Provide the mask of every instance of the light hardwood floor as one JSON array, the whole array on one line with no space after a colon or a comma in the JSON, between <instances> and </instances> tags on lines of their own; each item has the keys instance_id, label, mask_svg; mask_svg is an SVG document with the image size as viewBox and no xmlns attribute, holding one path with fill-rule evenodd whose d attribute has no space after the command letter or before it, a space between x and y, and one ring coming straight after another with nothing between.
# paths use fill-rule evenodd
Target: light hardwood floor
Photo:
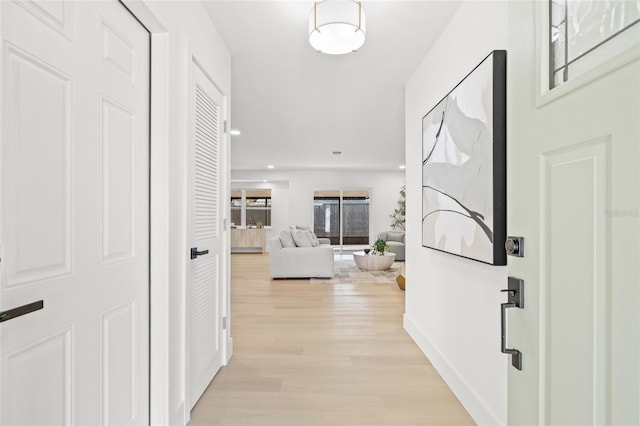
<instances>
[{"instance_id":1,"label":"light hardwood floor","mask_svg":"<svg viewBox=\"0 0 640 426\"><path fill-rule=\"evenodd\" d=\"M233 254L232 259L232 302L231 330L234 343L234 354L230 363L220 371L192 412L190 425L278 426L379 425L407 426L420 425L472 425L473 421L428 361L403 329L404 294L395 284L349 285L313 284L306 280L270 280L268 276L268 254Z\"/></svg>"}]
</instances>

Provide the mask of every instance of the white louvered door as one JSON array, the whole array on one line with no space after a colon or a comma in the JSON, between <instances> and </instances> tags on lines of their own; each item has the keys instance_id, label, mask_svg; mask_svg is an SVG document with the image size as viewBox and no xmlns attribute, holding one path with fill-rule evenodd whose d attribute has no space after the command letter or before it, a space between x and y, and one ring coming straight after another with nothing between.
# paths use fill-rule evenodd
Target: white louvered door
<instances>
[{"instance_id":1,"label":"white louvered door","mask_svg":"<svg viewBox=\"0 0 640 426\"><path fill-rule=\"evenodd\" d=\"M194 78L193 96L194 110L190 148L191 171L190 192L191 207L190 218L191 253L188 302L190 323L188 345L190 365L190 400L192 409L223 363L221 311L222 305L222 247L220 211L220 152L223 133L224 97L197 64L193 62Z\"/></svg>"}]
</instances>

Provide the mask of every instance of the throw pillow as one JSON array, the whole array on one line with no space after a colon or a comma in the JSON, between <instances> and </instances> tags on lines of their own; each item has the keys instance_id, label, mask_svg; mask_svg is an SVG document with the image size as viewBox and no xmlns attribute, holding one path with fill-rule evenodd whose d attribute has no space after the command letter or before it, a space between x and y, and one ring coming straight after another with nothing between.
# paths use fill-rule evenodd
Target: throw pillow
<instances>
[{"instance_id":1,"label":"throw pillow","mask_svg":"<svg viewBox=\"0 0 640 426\"><path fill-rule=\"evenodd\" d=\"M387 241L392 241L403 242L404 240L404 233L400 232L388 232L387 235Z\"/></svg>"},{"instance_id":2,"label":"throw pillow","mask_svg":"<svg viewBox=\"0 0 640 426\"><path fill-rule=\"evenodd\" d=\"M298 230L293 234L293 238L297 247L312 247L311 241L309 239L306 233L303 231Z\"/></svg>"},{"instance_id":3,"label":"throw pillow","mask_svg":"<svg viewBox=\"0 0 640 426\"><path fill-rule=\"evenodd\" d=\"M320 244L314 233L309 229L308 229L304 231L311 242L313 247L316 247L320 245Z\"/></svg>"},{"instance_id":4,"label":"throw pillow","mask_svg":"<svg viewBox=\"0 0 640 426\"><path fill-rule=\"evenodd\" d=\"M292 247L296 247L293 237L290 231L288 230L282 230L280 234L280 238L283 248Z\"/></svg>"},{"instance_id":5,"label":"throw pillow","mask_svg":"<svg viewBox=\"0 0 640 426\"><path fill-rule=\"evenodd\" d=\"M310 227L308 226L303 226L297 225L294 227L298 230L310 230Z\"/></svg>"}]
</instances>

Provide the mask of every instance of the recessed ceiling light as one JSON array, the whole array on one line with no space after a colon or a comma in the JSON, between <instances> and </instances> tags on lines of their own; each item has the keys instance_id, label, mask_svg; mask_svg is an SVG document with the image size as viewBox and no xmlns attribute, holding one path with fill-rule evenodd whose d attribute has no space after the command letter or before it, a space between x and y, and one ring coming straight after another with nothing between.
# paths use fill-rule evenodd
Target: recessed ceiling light
<instances>
[{"instance_id":1,"label":"recessed ceiling light","mask_svg":"<svg viewBox=\"0 0 640 426\"><path fill-rule=\"evenodd\" d=\"M263 183L268 183L268 180L263 180Z\"/></svg>"},{"instance_id":2,"label":"recessed ceiling light","mask_svg":"<svg viewBox=\"0 0 640 426\"><path fill-rule=\"evenodd\" d=\"M343 152L341 151L332 151L332 155L337 156L339 156L343 154Z\"/></svg>"},{"instance_id":3,"label":"recessed ceiling light","mask_svg":"<svg viewBox=\"0 0 640 426\"><path fill-rule=\"evenodd\" d=\"M399 169L404 169L407 167L405 165L401 165L400 164Z\"/></svg>"},{"instance_id":4,"label":"recessed ceiling light","mask_svg":"<svg viewBox=\"0 0 640 426\"><path fill-rule=\"evenodd\" d=\"M274 169L274 165L270 164L266 166L268 167L266 168L270 169Z\"/></svg>"},{"instance_id":5,"label":"recessed ceiling light","mask_svg":"<svg viewBox=\"0 0 640 426\"><path fill-rule=\"evenodd\" d=\"M230 135L237 136L241 134L241 132L240 131L236 129L233 129L229 131Z\"/></svg>"}]
</instances>

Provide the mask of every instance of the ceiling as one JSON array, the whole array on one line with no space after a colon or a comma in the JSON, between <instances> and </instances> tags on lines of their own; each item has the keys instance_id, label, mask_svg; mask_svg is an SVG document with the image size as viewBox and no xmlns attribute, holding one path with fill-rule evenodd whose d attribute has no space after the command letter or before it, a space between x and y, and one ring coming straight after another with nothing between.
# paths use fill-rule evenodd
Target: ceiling
<instances>
[{"instance_id":1,"label":"ceiling","mask_svg":"<svg viewBox=\"0 0 640 426\"><path fill-rule=\"evenodd\" d=\"M397 170L405 161L404 138L404 86L460 5L460 1L362 1L367 21L367 36L364 46L356 53L334 56L315 52L308 43L308 15L313 6L313 1L204 1L204 6L232 55L231 128L241 130L241 135L232 137L231 160L232 170L266 170L269 164L277 170L327 169L356 170ZM333 155L332 151L340 151L343 155Z\"/></svg>"}]
</instances>

